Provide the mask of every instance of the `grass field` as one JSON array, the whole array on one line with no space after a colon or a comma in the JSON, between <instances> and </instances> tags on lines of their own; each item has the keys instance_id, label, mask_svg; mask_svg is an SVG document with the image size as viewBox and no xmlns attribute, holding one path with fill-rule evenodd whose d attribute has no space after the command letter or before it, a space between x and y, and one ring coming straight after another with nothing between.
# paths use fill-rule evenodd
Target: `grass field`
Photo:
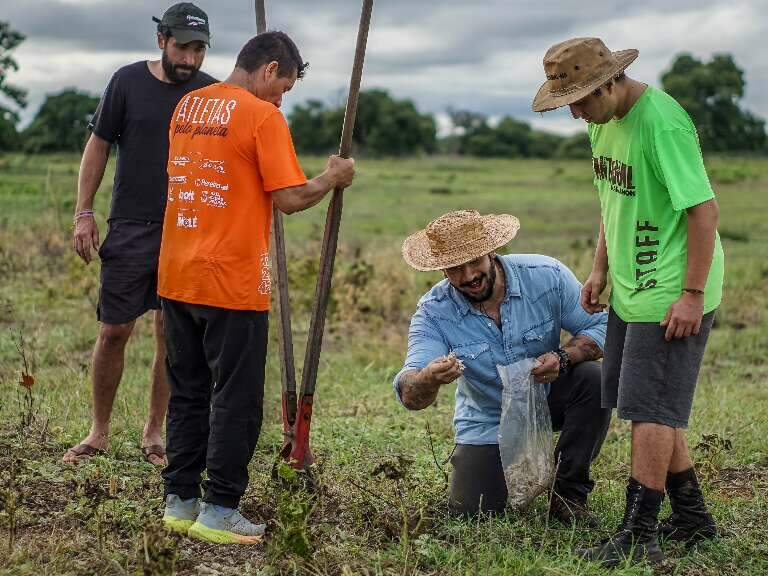
<instances>
[{"instance_id":1,"label":"grass field","mask_svg":"<svg viewBox=\"0 0 768 576\"><path fill-rule=\"evenodd\" d=\"M359 161L356 184L346 193L339 255L316 395L312 439L318 458L318 491L305 493L300 480L271 473L281 441L279 365L272 337L263 432L251 466L251 484L242 504L246 514L270 522L270 534L262 546L233 548L204 544L166 534L161 528L162 490L159 473L141 460L138 447L148 399L147 385L152 354L151 324L143 318L129 345L124 378L116 401L109 454L76 468L59 464L65 449L88 433L90 404L89 364L97 327L94 311L98 284L98 262L87 267L71 253L69 228L74 200L78 159L72 156L0 157L0 574L400 574L601 574L604 570L571 557L572 546L600 539L605 532L570 531L545 522L543 498L525 513L468 521L451 519L446 516L447 466L443 462L452 449L452 390L441 393L436 407L410 414L395 403L390 384L404 357L408 321L418 298L438 276L413 273L398 257L403 237L449 209L474 208L484 212L510 212L521 218L521 231L508 250L546 253L565 261L583 280L590 266L599 211L589 162L489 161L449 158ZM768 314L768 160L714 159L708 166L721 206L721 230L727 261L725 296L705 358L689 433L705 490L725 537L692 550L668 546L669 559L655 574L707 575L768 574ZM286 219L297 356L303 353L326 204ZM591 501L606 530L615 527L623 512L623 491L629 468L629 426L614 419L601 455L593 469L597 483ZM108 173L97 200L100 229L104 234L112 172ZM36 381L29 391L18 384L24 365ZM619 569L616 574L650 574L652 569L643 565ZM321 169L322 159L308 159L304 168L311 173Z\"/></svg>"}]
</instances>

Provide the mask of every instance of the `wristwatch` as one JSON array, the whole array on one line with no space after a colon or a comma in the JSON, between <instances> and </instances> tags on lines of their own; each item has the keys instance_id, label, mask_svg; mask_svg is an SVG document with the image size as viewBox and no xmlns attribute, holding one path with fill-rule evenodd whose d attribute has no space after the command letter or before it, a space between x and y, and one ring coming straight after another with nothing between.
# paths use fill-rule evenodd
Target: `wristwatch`
<instances>
[{"instance_id":1,"label":"wristwatch","mask_svg":"<svg viewBox=\"0 0 768 576\"><path fill-rule=\"evenodd\" d=\"M551 351L558 356L559 362L559 370L558 375L564 374L569 370L572 365L571 359L566 351L561 348L559 348L556 350Z\"/></svg>"}]
</instances>

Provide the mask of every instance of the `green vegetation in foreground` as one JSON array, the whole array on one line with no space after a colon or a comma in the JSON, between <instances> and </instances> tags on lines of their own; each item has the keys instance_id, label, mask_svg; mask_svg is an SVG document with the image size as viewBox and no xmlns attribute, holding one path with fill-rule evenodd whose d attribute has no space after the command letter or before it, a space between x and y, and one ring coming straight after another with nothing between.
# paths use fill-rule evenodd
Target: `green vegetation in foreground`
<instances>
[{"instance_id":1,"label":"green vegetation in foreground","mask_svg":"<svg viewBox=\"0 0 768 576\"><path fill-rule=\"evenodd\" d=\"M235 548L205 544L165 532L160 521L162 488L158 472L140 459L138 444L148 399L146 388L152 353L151 328L146 318L139 322L127 354L126 371L115 405L110 453L76 469L58 464L63 451L88 431L90 394L88 372L94 338L98 263L86 267L71 254L69 235L78 159L72 156L0 156L0 483L0 574L357 574L602 574L601 568L576 561L570 547L599 539L604 533L573 532L545 522L542 498L525 513L465 522L446 518L447 465L442 464L452 449L452 389L441 393L436 407L412 414L397 406L389 384L403 359L408 321L419 295L438 277L413 273L398 257L402 238L446 210L461 208L517 214L523 226L511 248L519 252L543 252L564 260L583 279L589 268L599 213L588 162L486 161L453 158L359 161L355 186L346 193L340 249L316 397L312 442L318 457L317 491L306 493L303 479L282 467L271 473L281 443L279 367L273 336L263 431L251 468L251 483L242 505L247 516L272 522L265 545ZM702 371L689 438L696 450L704 487L726 537L688 552L678 547L667 548L670 559L656 574L768 574L768 381L766 311L768 300L768 201L768 161L729 158L711 161L709 168L721 205L721 232L727 256L726 292ZM297 353L302 355L325 215L324 205L286 219ZM593 474L597 483L591 502L608 530L620 520L629 460L629 427L615 420ZM23 365L20 348L36 381L29 392L18 385ZM103 186L97 204L102 235L110 186ZM651 574L647 566L621 568L615 574ZM307 171L320 171L323 159L309 159Z\"/></svg>"}]
</instances>

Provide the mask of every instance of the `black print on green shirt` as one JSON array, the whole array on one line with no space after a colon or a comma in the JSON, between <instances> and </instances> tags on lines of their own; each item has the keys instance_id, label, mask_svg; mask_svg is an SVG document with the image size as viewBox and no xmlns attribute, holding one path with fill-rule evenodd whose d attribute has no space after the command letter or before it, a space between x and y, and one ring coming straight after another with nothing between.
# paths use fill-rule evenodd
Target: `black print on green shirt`
<instances>
[{"instance_id":1,"label":"black print on green shirt","mask_svg":"<svg viewBox=\"0 0 768 576\"><path fill-rule=\"evenodd\" d=\"M601 156L599 157L593 157L593 167L596 179L608 181L611 185L612 191L624 196L635 197L635 187L632 180L632 166L608 157Z\"/></svg>"},{"instance_id":2,"label":"black print on green shirt","mask_svg":"<svg viewBox=\"0 0 768 576\"><path fill-rule=\"evenodd\" d=\"M639 291L655 287L658 282L651 275L657 271L655 264L658 258L658 247L660 243L656 236L656 234L660 229L647 220L645 221L637 221L636 226L636 232L634 245L635 253L635 273L636 283L635 290Z\"/></svg>"}]
</instances>

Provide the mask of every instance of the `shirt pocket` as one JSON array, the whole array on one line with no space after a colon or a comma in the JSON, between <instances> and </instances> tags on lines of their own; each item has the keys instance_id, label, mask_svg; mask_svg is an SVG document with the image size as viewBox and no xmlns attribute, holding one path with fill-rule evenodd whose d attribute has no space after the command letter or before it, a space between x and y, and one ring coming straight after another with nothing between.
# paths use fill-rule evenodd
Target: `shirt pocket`
<instances>
[{"instance_id":1,"label":"shirt pocket","mask_svg":"<svg viewBox=\"0 0 768 576\"><path fill-rule=\"evenodd\" d=\"M526 357L536 358L541 355L552 350L550 342L552 333L554 329L554 320L550 318L542 322L523 332L522 336L522 340L526 353Z\"/></svg>"},{"instance_id":2,"label":"shirt pocket","mask_svg":"<svg viewBox=\"0 0 768 576\"><path fill-rule=\"evenodd\" d=\"M495 381L497 376L495 363L491 351L489 343L485 341L476 341L453 346L452 350L465 367L465 376L472 380L487 382L491 382Z\"/></svg>"}]
</instances>

